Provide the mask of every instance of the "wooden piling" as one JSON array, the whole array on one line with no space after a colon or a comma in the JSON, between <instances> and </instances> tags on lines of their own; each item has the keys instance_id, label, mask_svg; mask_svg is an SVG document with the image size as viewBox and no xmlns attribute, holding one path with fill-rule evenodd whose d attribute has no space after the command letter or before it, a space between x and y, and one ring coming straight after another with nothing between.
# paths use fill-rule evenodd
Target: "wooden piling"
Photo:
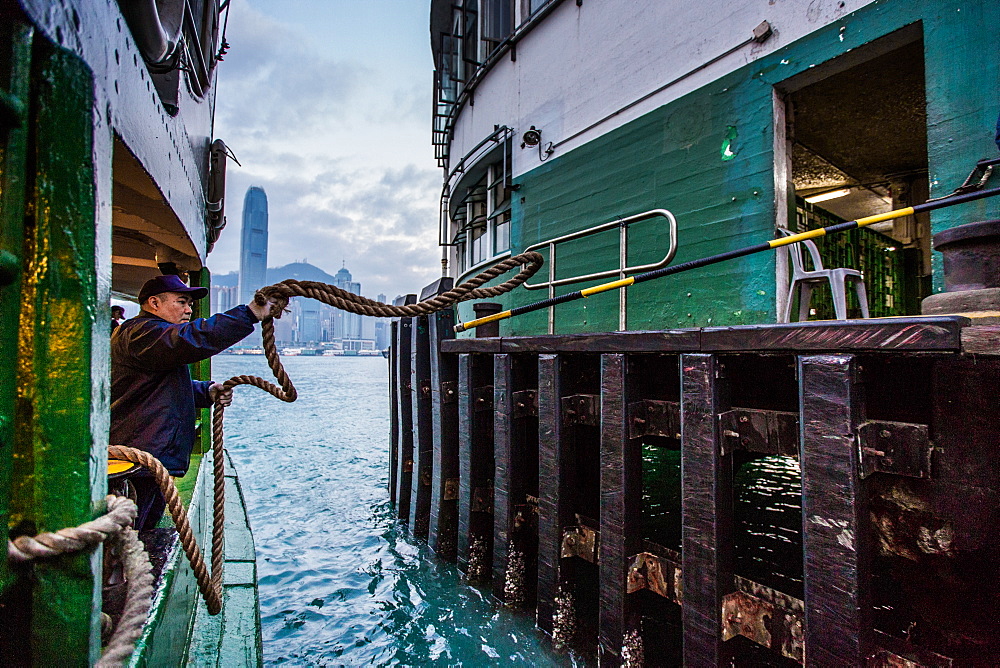
<instances>
[{"instance_id":1,"label":"wooden piling","mask_svg":"<svg viewBox=\"0 0 1000 668\"><path fill-rule=\"evenodd\" d=\"M539 355L538 368L539 455L538 592L536 615L538 627L552 634L556 599L564 577L561 554L562 550L563 528L574 523L571 499L572 471L572 450L570 444L563 441L561 401L562 391L560 355Z\"/></svg>"},{"instance_id":2,"label":"wooden piling","mask_svg":"<svg viewBox=\"0 0 1000 668\"><path fill-rule=\"evenodd\" d=\"M866 486L860 475L860 454L855 435L861 418L861 401L856 382L857 363L853 354L800 356L798 360L800 392L801 464L802 470L805 628L806 653L810 665L863 665L872 646L872 621L870 581L871 537Z\"/></svg>"},{"instance_id":3,"label":"wooden piling","mask_svg":"<svg viewBox=\"0 0 1000 668\"><path fill-rule=\"evenodd\" d=\"M458 432L458 365L455 355L440 355L440 341L454 337L454 312L450 308L429 316L432 433L433 437L432 476L428 540L431 549L440 557L453 561L456 554L458 512L457 501L459 490Z\"/></svg>"},{"instance_id":4,"label":"wooden piling","mask_svg":"<svg viewBox=\"0 0 1000 668\"><path fill-rule=\"evenodd\" d=\"M397 402L397 424L399 443L399 451L397 459L396 490L396 503L397 517L404 522L409 521L413 459L413 420L411 382L412 318L400 318L396 327L393 349L393 363L395 371Z\"/></svg>"},{"instance_id":5,"label":"wooden piling","mask_svg":"<svg viewBox=\"0 0 1000 668\"><path fill-rule=\"evenodd\" d=\"M433 445L430 356L428 316L420 316L413 319L413 325L411 329L411 391L413 411L413 469L409 513L409 525L412 535L418 538L426 538L428 534L430 510Z\"/></svg>"},{"instance_id":6,"label":"wooden piling","mask_svg":"<svg viewBox=\"0 0 1000 668\"><path fill-rule=\"evenodd\" d=\"M494 469L493 357L484 355L461 354L459 358L459 496L457 552L459 566L465 570L472 581L488 581L492 573Z\"/></svg>"},{"instance_id":7,"label":"wooden piling","mask_svg":"<svg viewBox=\"0 0 1000 668\"><path fill-rule=\"evenodd\" d=\"M625 408L632 399L627 356L619 353L601 355L600 482L601 499L599 560L600 566L599 657L600 666L621 665L624 636L627 631L638 631L638 622L627 598L626 588L629 557L641 551L641 529L640 525L642 468L640 439L630 440Z\"/></svg>"},{"instance_id":8,"label":"wooden piling","mask_svg":"<svg viewBox=\"0 0 1000 668\"><path fill-rule=\"evenodd\" d=\"M399 390L397 376L397 366L396 362L398 322L393 320L390 324L390 354L388 362L389 369L390 405L390 453L388 490L390 503L395 506L397 502L397 482L399 462L399 402Z\"/></svg>"},{"instance_id":9,"label":"wooden piling","mask_svg":"<svg viewBox=\"0 0 1000 668\"><path fill-rule=\"evenodd\" d=\"M514 501L511 497L516 473L514 466L512 447L513 416L512 407L513 377L513 357L507 354L494 355L494 454L495 462L494 493L493 569L492 584L494 596L501 600L505 600L504 589L505 577L509 559L511 531L514 518Z\"/></svg>"},{"instance_id":10,"label":"wooden piling","mask_svg":"<svg viewBox=\"0 0 1000 668\"><path fill-rule=\"evenodd\" d=\"M734 588L732 454L722 452L717 415L727 409L719 359L711 354L684 354L681 358L682 509L683 649L684 664L688 666L718 666L723 660L721 617L722 598Z\"/></svg>"}]
</instances>

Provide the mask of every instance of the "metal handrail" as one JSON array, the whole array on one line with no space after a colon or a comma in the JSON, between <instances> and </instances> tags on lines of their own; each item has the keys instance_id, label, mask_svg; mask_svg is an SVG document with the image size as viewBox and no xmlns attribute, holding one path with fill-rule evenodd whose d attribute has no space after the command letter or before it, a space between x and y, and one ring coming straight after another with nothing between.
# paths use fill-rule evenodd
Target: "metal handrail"
<instances>
[{"instance_id":1,"label":"metal handrail","mask_svg":"<svg viewBox=\"0 0 1000 668\"><path fill-rule=\"evenodd\" d=\"M524 282L523 287L530 290L548 288L550 298L555 296L555 287L564 285L614 276L623 279L629 274L654 270L668 265L676 255L677 247L677 222L672 213L664 209L656 209L601 224L529 246L522 252L527 252L544 248L548 249L549 279L541 283ZM595 273L560 279L556 279L556 246L561 243L592 235L616 227L620 229L619 246L619 268ZM670 244L666 254L658 263L628 266L628 229L631 224L657 217L666 218L668 225ZM619 329L626 330L626 291L620 291L620 308ZM554 309L549 308L549 334L554 332Z\"/></svg>"}]
</instances>

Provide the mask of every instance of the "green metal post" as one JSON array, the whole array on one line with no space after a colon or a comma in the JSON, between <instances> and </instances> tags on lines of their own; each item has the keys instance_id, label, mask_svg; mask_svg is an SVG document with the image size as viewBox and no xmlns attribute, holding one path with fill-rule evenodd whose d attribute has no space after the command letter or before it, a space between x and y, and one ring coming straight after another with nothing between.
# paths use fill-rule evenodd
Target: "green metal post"
<instances>
[{"instance_id":1,"label":"green metal post","mask_svg":"<svg viewBox=\"0 0 1000 668\"><path fill-rule=\"evenodd\" d=\"M36 40L31 71L33 85L29 147L34 182L29 186L24 235L25 268L21 287L19 333L16 376L17 400L11 515L12 524L25 530L52 531L89 521L99 512L106 485L106 454L109 362L106 355L94 354L94 345L109 336L109 306L100 299L96 246L97 225L93 164L94 124L93 83L91 73L79 58L42 40ZM101 548L36 563L31 574L31 613L30 648L24 651L33 665L93 665L100 651Z\"/></svg>"},{"instance_id":2,"label":"green metal post","mask_svg":"<svg viewBox=\"0 0 1000 668\"><path fill-rule=\"evenodd\" d=\"M196 440L193 452L198 453L205 453L211 450L212 444L212 408L198 409ZM196 380L211 380L211 358L190 365L191 377ZM210 271L206 266L197 271L190 272L190 285L211 288L211 276ZM212 316L210 295L194 303L192 318L206 318Z\"/></svg>"},{"instance_id":3,"label":"green metal post","mask_svg":"<svg viewBox=\"0 0 1000 668\"><path fill-rule=\"evenodd\" d=\"M30 80L32 29L21 22L13 21L0 28L0 48L4 52L0 62L9 62L9 70L0 74L0 205L0 350L9 351L0 356L0 527L7 536L14 433L14 421L17 393L16 379L17 371L16 357L13 353L17 348L23 255L25 179L28 119L27 114ZM0 596L6 590L12 579L6 559L0 559Z\"/></svg>"}]
</instances>

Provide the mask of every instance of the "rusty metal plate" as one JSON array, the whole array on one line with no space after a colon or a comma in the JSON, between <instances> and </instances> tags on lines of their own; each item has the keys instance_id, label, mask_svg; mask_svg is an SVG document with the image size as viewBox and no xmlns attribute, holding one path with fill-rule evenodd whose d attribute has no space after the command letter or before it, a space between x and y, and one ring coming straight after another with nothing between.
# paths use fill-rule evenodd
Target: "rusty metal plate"
<instances>
[{"instance_id":1,"label":"rusty metal plate","mask_svg":"<svg viewBox=\"0 0 1000 668\"><path fill-rule=\"evenodd\" d=\"M459 496L459 478L447 478L444 483L443 500L448 501L457 500Z\"/></svg>"},{"instance_id":2,"label":"rusty metal plate","mask_svg":"<svg viewBox=\"0 0 1000 668\"><path fill-rule=\"evenodd\" d=\"M599 531L583 525L578 525L564 530L561 551L561 556L565 558L578 557L594 564L598 564L598 547Z\"/></svg>"},{"instance_id":3,"label":"rusty metal plate","mask_svg":"<svg viewBox=\"0 0 1000 668\"><path fill-rule=\"evenodd\" d=\"M472 392L473 404L473 410L478 411L493 410L494 394L494 387L490 385L473 388Z\"/></svg>"},{"instance_id":4,"label":"rusty metal plate","mask_svg":"<svg viewBox=\"0 0 1000 668\"><path fill-rule=\"evenodd\" d=\"M457 402L457 382L453 381L444 381L440 383L440 395L442 404L449 404Z\"/></svg>"},{"instance_id":5,"label":"rusty metal plate","mask_svg":"<svg viewBox=\"0 0 1000 668\"><path fill-rule=\"evenodd\" d=\"M724 452L732 452L740 449L759 453L798 456L799 428L798 413L794 412L754 409L736 408L719 415L720 428Z\"/></svg>"},{"instance_id":6,"label":"rusty metal plate","mask_svg":"<svg viewBox=\"0 0 1000 668\"><path fill-rule=\"evenodd\" d=\"M566 424L572 424L592 426L598 426L600 418L600 400L599 395L580 394L561 398L561 403L563 419Z\"/></svg>"},{"instance_id":7,"label":"rusty metal plate","mask_svg":"<svg viewBox=\"0 0 1000 668\"><path fill-rule=\"evenodd\" d=\"M474 487L471 502L471 511L476 512L481 512L491 514L493 513L493 504L494 492L492 484L484 486Z\"/></svg>"},{"instance_id":8,"label":"rusty metal plate","mask_svg":"<svg viewBox=\"0 0 1000 668\"><path fill-rule=\"evenodd\" d=\"M633 593L642 589L648 589L654 593L680 604L682 600L681 591L677 584L681 581L681 569L680 565L660 556L647 552L643 552L632 557L627 579L627 593Z\"/></svg>"},{"instance_id":9,"label":"rusty metal plate","mask_svg":"<svg viewBox=\"0 0 1000 668\"><path fill-rule=\"evenodd\" d=\"M858 436L862 465L862 478L877 472L888 473L902 476L926 479L931 479L931 464L933 449L929 436L929 426L924 424L882 421L868 421L858 426Z\"/></svg>"},{"instance_id":10,"label":"rusty metal plate","mask_svg":"<svg viewBox=\"0 0 1000 668\"><path fill-rule=\"evenodd\" d=\"M680 402L653 400L644 400L627 405L627 421L629 432L629 438L638 438L644 436L657 436L675 439L680 439Z\"/></svg>"},{"instance_id":11,"label":"rusty metal plate","mask_svg":"<svg viewBox=\"0 0 1000 668\"><path fill-rule=\"evenodd\" d=\"M722 603L723 642L739 635L743 636L800 663L804 663L804 607L802 601L743 578L735 577L738 590L725 596Z\"/></svg>"},{"instance_id":12,"label":"rusty metal plate","mask_svg":"<svg viewBox=\"0 0 1000 668\"><path fill-rule=\"evenodd\" d=\"M512 392L512 415L514 418L531 416L538 416L538 410L537 391L533 389Z\"/></svg>"}]
</instances>

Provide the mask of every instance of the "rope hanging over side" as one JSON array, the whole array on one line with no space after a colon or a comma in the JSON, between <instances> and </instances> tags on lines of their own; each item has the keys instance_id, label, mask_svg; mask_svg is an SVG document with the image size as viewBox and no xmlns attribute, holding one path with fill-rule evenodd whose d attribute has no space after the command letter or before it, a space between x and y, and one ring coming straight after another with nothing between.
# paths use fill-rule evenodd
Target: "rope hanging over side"
<instances>
[{"instance_id":1,"label":"rope hanging over side","mask_svg":"<svg viewBox=\"0 0 1000 668\"><path fill-rule=\"evenodd\" d=\"M106 514L76 527L70 527L33 536L21 536L8 543L8 559L14 563L25 564L36 559L43 559L90 549L106 541L109 549L117 548L121 554L128 588L123 612L96 665L103 668L120 665L130 657L147 618L153 595L153 580L150 561L132 526L137 513L136 504L126 497L110 495L106 497L108 510Z\"/></svg>"},{"instance_id":2,"label":"rope hanging over side","mask_svg":"<svg viewBox=\"0 0 1000 668\"><path fill-rule=\"evenodd\" d=\"M216 549L216 534L224 535L224 514L220 517L217 511L213 517L213 570L210 575L191 527L187 512L180 498L179 493L167 469L152 455L144 451L129 447L112 444L108 449L109 458L128 461L143 466L152 473L164 497L178 532L179 539L195 575L199 589L211 615L218 614L222 607L221 583L222 579L222 547L220 539L219 549ZM224 503L224 489L216 482L215 494L217 499L221 494ZM222 456L213 450L213 457L220 461ZM215 468L221 468L217 462ZM214 507L218 511L219 503Z\"/></svg>"}]
</instances>

